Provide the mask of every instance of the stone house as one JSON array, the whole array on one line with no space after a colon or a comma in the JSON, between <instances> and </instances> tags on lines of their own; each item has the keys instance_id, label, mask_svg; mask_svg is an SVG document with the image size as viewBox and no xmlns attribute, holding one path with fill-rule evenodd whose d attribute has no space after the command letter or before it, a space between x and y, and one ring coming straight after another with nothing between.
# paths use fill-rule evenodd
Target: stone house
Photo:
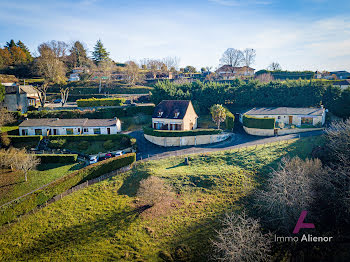
<instances>
[{"instance_id":1,"label":"stone house","mask_svg":"<svg viewBox=\"0 0 350 262\"><path fill-rule=\"evenodd\" d=\"M82 135L105 134L107 135L112 134L116 134L121 132L121 122L118 118L110 119L70 119L48 118L43 118L41 119L27 119L22 122L19 126L19 133L21 136L32 135L41 135L45 136L50 135Z\"/></svg>"},{"instance_id":2,"label":"stone house","mask_svg":"<svg viewBox=\"0 0 350 262\"><path fill-rule=\"evenodd\" d=\"M162 130L192 130L197 128L197 121L198 117L190 100L164 100L156 106L154 112L152 116L152 128Z\"/></svg>"},{"instance_id":3,"label":"stone house","mask_svg":"<svg viewBox=\"0 0 350 262\"><path fill-rule=\"evenodd\" d=\"M2 106L6 108L7 110L12 111L21 111L22 113L27 112L29 106L37 107L40 103L39 96L38 92L32 86L28 85L7 85L9 86L5 86L5 97L3 103L2 101Z\"/></svg>"}]
</instances>

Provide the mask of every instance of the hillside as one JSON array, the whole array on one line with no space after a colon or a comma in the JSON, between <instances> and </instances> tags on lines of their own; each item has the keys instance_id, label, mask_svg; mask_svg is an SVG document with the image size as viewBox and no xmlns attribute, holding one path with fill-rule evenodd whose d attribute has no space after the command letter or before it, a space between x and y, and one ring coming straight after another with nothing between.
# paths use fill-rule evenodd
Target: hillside
<instances>
[{"instance_id":1,"label":"hillside","mask_svg":"<svg viewBox=\"0 0 350 262\"><path fill-rule=\"evenodd\" d=\"M260 146L238 151L234 150L208 154L190 155L190 166L184 165L184 157L177 157L155 161L138 163L132 171L74 193L32 215L27 216L9 228L4 228L0 238L0 255L5 260L71 260L84 261L88 259L92 261L106 260L129 261L186 261L201 261L211 255L210 240L215 237L215 230L218 226L217 219L227 211L241 208L244 203L241 199L251 193L254 188L262 184L268 174L286 154L299 156L303 158L309 156L314 145L321 142L321 137L310 137L290 141L282 144L275 143L264 147ZM176 197L170 207L158 210L137 208L135 195L140 180L151 175L163 178L175 191Z\"/></svg>"}]
</instances>

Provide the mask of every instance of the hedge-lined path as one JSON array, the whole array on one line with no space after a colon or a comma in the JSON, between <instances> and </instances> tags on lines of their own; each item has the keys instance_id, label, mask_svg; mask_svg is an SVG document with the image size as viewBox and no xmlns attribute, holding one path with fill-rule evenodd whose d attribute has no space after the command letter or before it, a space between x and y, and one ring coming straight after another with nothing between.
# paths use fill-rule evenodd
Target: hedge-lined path
<instances>
[{"instance_id":1,"label":"hedge-lined path","mask_svg":"<svg viewBox=\"0 0 350 262\"><path fill-rule=\"evenodd\" d=\"M29 192L10 201L1 205L0 204L0 209L5 206L17 201L18 200L19 200L24 197L31 194L48 186L56 181L57 180L54 180L44 185ZM86 163L84 167L88 165L89 163L86 159L78 157L78 161Z\"/></svg>"},{"instance_id":2,"label":"hedge-lined path","mask_svg":"<svg viewBox=\"0 0 350 262\"><path fill-rule=\"evenodd\" d=\"M296 139L294 138L304 137L315 136L323 134L323 131L315 131L307 132L296 134L291 134L282 136L268 137L261 137L253 136L246 134L242 132L234 133L229 139L219 143L204 145L193 146L175 147L162 147L154 144L146 140L143 135L143 131L139 130L125 133L137 139L137 148L138 146L137 160L165 158L168 157L184 155L200 153L206 153L226 150L235 149L239 147L243 147L268 143L279 142L277 141Z\"/></svg>"}]
</instances>

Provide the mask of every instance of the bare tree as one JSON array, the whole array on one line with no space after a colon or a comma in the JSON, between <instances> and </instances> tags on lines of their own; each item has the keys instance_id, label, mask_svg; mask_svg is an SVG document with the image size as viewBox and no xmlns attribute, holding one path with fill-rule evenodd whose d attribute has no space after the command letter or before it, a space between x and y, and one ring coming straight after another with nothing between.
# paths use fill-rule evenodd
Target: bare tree
<instances>
[{"instance_id":1,"label":"bare tree","mask_svg":"<svg viewBox=\"0 0 350 262\"><path fill-rule=\"evenodd\" d=\"M243 261L247 262L266 261L270 261L271 257L270 255L271 249L271 234L269 233L263 234L259 221L259 220L247 217L244 211L242 215L234 214L226 214L222 221L223 228L217 232L217 238L213 241L212 241L215 252L214 258L219 261L232 262L239 262Z\"/></svg>"},{"instance_id":2,"label":"bare tree","mask_svg":"<svg viewBox=\"0 0 350 262\"><path fill-rule=\"evenodd\" d=\"M272 62L268 67L269 70L274 71L282 70L282 69L279 63L277 62Z\"/></svg>"},{"instance_id":3,"label":"bare tree","mask_svg":"<svg viewBox=\"0 0 350 262\"><path fill-rule=\"evenodd\" d=\"M243 62L246 67L250 67L255 61L256 54L256 50L251 48L247 48L243 51L244 61L245 62Z\"/></svg>"},{"instance_id":4,"label":"bare tree","mask_svg":"<svg viewBox=\"0 0 350 262\"><path fill-rule=\"evenodd\" d=\"M231 65L232 67L236 67L241 66L244 61L244 56L242 51L237 49L232 48L228 48L224 53L222 56L221 60L220 58L220 63L223 65Z\"/></svg>"},{"instance_id":5,"label":"bare tree","mask_svg":"<svg viewBox=\"0 0 350 262\"><path fill-rule=\"evenodd\" d=\"M133 85L137 82L142 82L143 78L143 76L140 72L140 70L137 64L133 61L130 61L126 62L127 65L124 72L126 79L127 83L131 85Z\"/></svg>"},{"instance_id":6,"label":"bare tree","mask_svg":"<svg viewBox=\"0 0 350 262\"><path fill-rule=\"evenodd\" d=\"M20 149L22 150L18 150L13 159L13 168L15 169L23 172L25 177L25 181L29 181L28 180L27 176L29 171L35 169L38 164L40 163L40 159L34 154L30 153L27 153L25 149Z\"/></svg>"},{"instance_id":7,"label":"bare tree","mask_svg":"<svg viewBox=\"0 0 350 262\"><path fill-rule=\"evenodd\" d=\"M274 80L274 76L273 78L272 74L268 73L263 73L265 74L261 74L256 77L256 79L258 79L260 81L265 83L270 82Z\"/></svg>"},{"instance_id":8,"label":"bare tree","mask_svg":"<svg viewBox=\"0 0 350 262\"><path fill-rule=\"evenodd\" d=\"M302 210L308 210L316 197L313 188L314 176L323 173L322 163L319 159L311 160L307 159L304 161L297 157L292 159L286 158L282 159L278 170L273 171L272 176L268 183L266 190L261 190L257 192L256 199L258 209L264 213L266 217L266 223L278 228L283 231L290 233Z\"/></svg>"},{"instance_id":9,"label":"bare tree","mask_svg":"<svg viewBox=\"0 0 350 262\"><path fill-rule=\"evenodd\" d=\"M171 201L173 199L174 195L174 194L170 187L164 183L162 179L154 176L151 176L141 181L140 184L139 188L137 192L137 196L140 200L140 204L144 205L153 206L160 203L163 205L167 202Z\"/></svg>"},{"instance_id":10,"label":"bare tree","mask_svg":"<svg viewBox=\"0 0 350 262\"><path fill-rule=\"evenodd\" d=\"M66 103L68 99L70 88L71 87L60 87L61 101L62 106L64 106Z\"/></svg>"},{"instance_id":11,"label":"bare tree","mask_svg":"<svg viewBox=\"0 0 350 262\"><path fill-rule=\"evenodd\" d=\"M108 87L109 84L111 80L111 76L113 72L117 70L116 64L110 59L107 59L100 61L98 65L98 69L102 74L102 76L106 78L106 86ZM101 91L101 85L100 83L99 94Z\"/></svg>"},{"instance_id":12,"label":"bare tree","mask_svg":"<svg viewBox=\"0 0 350 262\"><path fill-rule=\"evenodd\" d=\"M9 123L11 123L15 121L14 117L13 116L9 111L4 108L0 108L0 127Z\"/></svg>"},{"instance_id":13,"label":"bare tree","mask_svg":"<svg viewBox=\"0 0 350 262\"><path fill-rule=\"evenodd\" d=\"M179 58L179 57L174 56L176 57L166 57L162 59L162 61L169 71L172 67L173 68L176 70L178 69L180 59Z\"/></svg>"}]
</instances>

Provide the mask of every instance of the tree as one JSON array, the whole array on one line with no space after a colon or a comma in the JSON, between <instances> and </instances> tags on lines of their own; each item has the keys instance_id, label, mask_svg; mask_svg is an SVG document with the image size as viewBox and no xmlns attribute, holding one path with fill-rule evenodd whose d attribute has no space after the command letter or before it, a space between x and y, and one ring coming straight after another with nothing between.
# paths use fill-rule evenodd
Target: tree
<instances>
[{"instance_id":1,"label":"tree","mask_svg":"<svg viewBox=\"0 0 350 262\"><path fill-rule=\"evenodd\" d=\"M192 66L187 66L184 68L184 72L187 73L196 73L196 68Z\"/></svg>"},{"instance_id":2,"label":"tree","mask_svg":"<svg viewBox=\"0 0 350 262\"><path fill-rule=\"evenodd\" d=\"M70 49L69 62L73 68L76 67L81 67L87 65L88 63L89 58L87 56L87 50L82 42L78 41L75 41Z\"/></svg>"},{"instance_id":3,"label":"tree","mask_svg":"<svg viewBox=\"0 0 350 262\"><path fill-rule=\"evenodd\" d=\"M0 103L4 101L6 90L5 91L5 86L0 83Z\"/></svg>"},{"instance_id":4,"label":"tree","mask_svg":"<svg viewBox=\"0 0 350 262\"><path fill-rule=\"evenodd\" d=\"M16 45L15 41L12 39L8 42L6 42L5 48L7 48L9 50L13 47L17 46Z\"/></svg>"},{"instance_id":5,"label":"tree","mask_svg":"<svg viewBox=\"0 0 350 262\"><path fill-rule=\"evenodd\" d=\"M273 171L272 175L265 190L257 191L256 198L257 208L263 213L265 223L276 229L276 228L285 233L290 233L299 217L302 210L310 210L310 209L316 198L314 187L314 178L324 173L321 161L318 159L311 160L307 159L304 161L297 157L292 159L286 158L282 159L278 169Z\"/></svg>"},{"instance_id":6,"label":"tree","mask_svg":"<svg viewBox=\"0 0 350 262\"><path fill-rule=\"evenodd\" d=\"M265 83L267 83L273 81L274 79L271 73L265 73L257 75L256 79L257 79L262 82Z\"/></svg>"},{"instance_id":7,"label":"tree","mask_svg":"<svg viewBox=\"0 0 350 262\"><path fill-rule=\"evenodd\" d=\"M100 77L104 77L106 80L106 85L107 87L109 83L111 78L112 73L117 69L116 66L116 65L112 60L108 58L108 59L103 60L99 62L98 66L98 70L102 73L102 76ZM99 90L99 94L101 92L100 88ZM100 87L101 89L101 84Z\"/></svg>"},{"instance_id":8,"label":"tree","mask_svg":"<svg viewBox=\"0 0 350 262\"><path fill-rule=\"evenodd\" d=\"M3 68L8 66L12 64L13 62L12 56L9 50L10 49L5 48L1 49L0 47L0 68Z\"/></svg>"},{"instance_id":9,"label":"tree","mask_svg":"<svg viewBox=\"0 0 350 262\"><path fill-rule=\"evenodd\" d=\"M25 53L27 62L31 62L33 59L33 58L29 50L25 44L21 41L19 40L16 45Z\"/></svg>"},{"instance_id":10,"label":"tree","mask_svg":"<svg viewBox=\"0 0 350 262\"><path fill-rule=\"evenodd\" d=\"M263 234L259 220L247 217L244 211L242 215L232 214L226 214L222 221L223 228L217 232L217 238L212 242L214 247L215 253L214 257L219 261L231 262L247 261L245 262L266 261L270 261L271 258L270 254L272 245L272 237L270 233Z\"/></svg>"},{"instance_id":11,"label":"tree","mask_svg":"<svg viewBox=\"0 0 350 262\"><path fill-rule=\"evenodd\" d=\"M27 62L27 57L26 55L21 48L17 46L14 46L10 48L10 52L12 56L12 60L13 64L18 65L18 64L22 64Z\"/></svg>"},{"instance_id":12,"label":"tree","mask_svg":"<svg viewBox=\"0 0 350 262\"><path fill-rule=\"evenodd\" d=\"M279 63L277 62L272 62L268 67L269 70L274 71L278 71L282 70L282 69Z\"/></svg>"},{"instance_id":13,"label":"tree","mask_svg":"<svg viewBox=\"0 0 350 262\"><path fill-rule=\"evenodd\" d=\"M62 106L64 106L68 99L70 88L71 87L60 87L61 101Z\"/></svg>"},{"instance_id":14,"label":"tree","mask_svg":"<svg viewBox=\"0 0 350 262\"><path fill-rule=\"evenodd\" d=\"M232 48L228 48L224 53L221 58L220 61L222 65L229 65L233 67L237 67L241 66L244 61L244 56L242 51L237 49Z\"/></svg>"},{"instance_id":15,"label":"tree","mask_svg":"<svg viewBox=\"0 0 350 262\"><path fill-rule=\"evenodd\" d=\"M133 61L130 61L126 62L127 65L125 69L124 74L126 78L126 80L129 85L133 85L137 82L141 82L143 80L143 76L140 74L138 65Z\"/></svg>"},{"instance_id":16,"label":"tree","mask_svg":"<svg viewBox=\"0 0 350 262\"><path fill-rule=\"evenodd\" d=\"M97 64L101 62L102 61L107 60L109 57L109 52L107 52L103 45L102 41L99 39L96 44L94 48L94 50L92 54L94 62Z\"/></svg>"},{"instance_id":17,"label":"tree","mask_svg":"<svg viewBox=\"0 0 350 262\"><path fill-rule=\"evenodd\" d=\"M66 67L64 63L61 59L64 55L65 50L60 50L60 44L55 45L55 50L50 47L47 43L43 43L38 48L40 55L35 61L36 72L44 78L44 83L40 86L35 87L38 92L41 105L43 107L45 106L46 96L48 88L50 84L66 84Z\"/></svg>"},{"instance_id":18,"label":"tree","mask_svg":"<svg viewBox=\"0 0 350 262\"><path fill-rule=\"evenodd\" d=\"M225 121L226 117L226 110L222 105L216 104L210 108L210 110L212 117L213 122L217 124L217 128L220 129L220 124Z\"/></svg>"},{"instance_id":19,"label":"tree","mask_svg":"<svg viewBox=\"0 0 350 262\"><path fill-rule=\"evenodd\" d=\"M246 67L249 67L255 62L256 52L254 49L250 48L246 48L243 52L244 61L243 62Z\"/></svg>"},{"instance_id":20,"label":"tree","mask_svg":"<svg viewBox=\"0 0 350 262\"><path fill-rule=\"evenodd\" d=\"M0 127L1 127L9 123L11 123L15 121L15 120L12 114L5 109L6 108L1 108L0 111Z\"/></svg>"},{"instance_id":21,"label":"tree","mask_svg":"<svg viewBox=\"0 0 350 262\"><path fill-rule=\"evenodd\" d=\"M15 169L23 172L25 177L25 181L29 180L28 179L27 176L29 171L35 168L40 163L40 159L34 154L30 153L27 153L25 149L20 149L22 150L18 150L16 154L14 156L13 162L13 166Z\"/></svg>"},{"instance_id":22,"label":"tree","mask_svg":"<svg viewBox=\"0 0 350 262\"><path fill-rule=\"evenodd\" d=\"M179 57L175 57L177 56L173 57L166 57L162 59L163 64L165 65L168 70L172 71L173 70L169 70L172 68L176 70L178 68L179 62L180 61Z\"/></svg>"}]
</instances>

